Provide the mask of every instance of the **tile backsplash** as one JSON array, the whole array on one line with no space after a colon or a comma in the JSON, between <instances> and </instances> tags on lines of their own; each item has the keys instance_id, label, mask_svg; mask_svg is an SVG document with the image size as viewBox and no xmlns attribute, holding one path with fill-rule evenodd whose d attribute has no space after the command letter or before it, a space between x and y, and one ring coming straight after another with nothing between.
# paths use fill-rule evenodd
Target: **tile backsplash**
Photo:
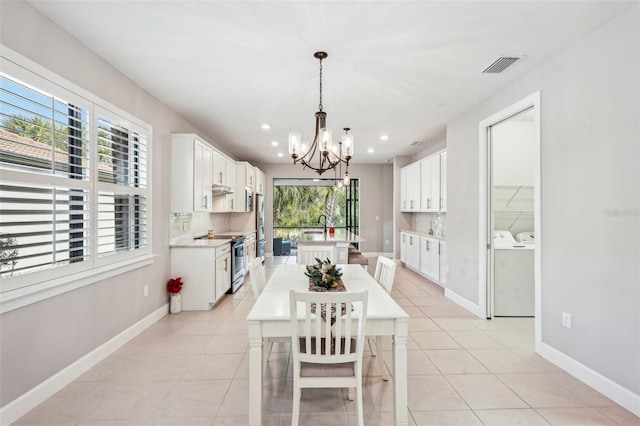
<instances>
[{"instance_id":1,"label":"tile backsplash","mask_svg":"<svg viewBox=\"0 0 640 426\"><path fill-rule=\"evenodd\" d=\"M170 241L174 242L182 240L190 240L196 237L206 235L208 230L212 229L216 232L224 231L229 229L229 214L213 214L206 212L195 212L191 213L170 213Z\"/></svg>"}]
</instances>

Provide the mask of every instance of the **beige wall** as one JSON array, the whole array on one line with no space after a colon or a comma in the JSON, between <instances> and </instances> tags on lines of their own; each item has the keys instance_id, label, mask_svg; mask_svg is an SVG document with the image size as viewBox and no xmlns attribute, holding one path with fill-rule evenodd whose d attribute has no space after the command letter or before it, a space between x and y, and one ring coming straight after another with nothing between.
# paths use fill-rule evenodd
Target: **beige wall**
<instances>
[{"instance_id":1,"label":"beige wall","mask_svg":"<svg viewBox=\"0 0 640 426\"><path fill-rule=\"evenodd\" d=\"M450 272L446 287L474 304L478 304L479 222L479 122L537 91L541 92L541 189L542 227L536 231L542 242L542 341L550 353L556 352L574 361L567 362L579 370L583 366L599 375L625 389L618 392L637 404L640 393L640 218L640 59L640 12L636 5L549 61L454 120L447 127L448 174L447 253ZM561 326L561 312L571 313L573 325L570 330Z\"/></svg>"},{"instance_id":2,"label":"beige wall","mask_svg":"<svg viewBox=\"0 0 640 426\"><path fill-rule=\"evenodd\" d=\"M152 154L153 174L152 204L153 208L152 251L157 257L152 265L130 272L3 314L0 319L2 325L0 337L0 406L4 406L120 333L167 303L166 283L169 278L169 200L170 134L176 132L202 133L153 97L23 1L1 1L0 6L0 39L3 45L153 126ZM143 285L149 285L149 297L143 298Z\"/></svg>"}]
</instances>

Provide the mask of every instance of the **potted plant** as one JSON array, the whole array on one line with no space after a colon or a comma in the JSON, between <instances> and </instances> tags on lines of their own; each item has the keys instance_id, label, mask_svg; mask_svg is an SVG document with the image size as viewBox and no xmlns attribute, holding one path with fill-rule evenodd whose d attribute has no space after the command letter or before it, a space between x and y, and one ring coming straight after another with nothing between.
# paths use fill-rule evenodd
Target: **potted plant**
<instances>
[{"instance_id":1,"label":"potted plant","mask_svg":"<svg viewBox=\"0 0 640 426\"><path fill-rule=\"evenodd\" d=\"M183 284L182 279L179 277L175 278L172 278L168 281L167 286L167 290L170 295L170 313L177 313L181 312L181 296L180 292L182 288Z\"/></svg>"}]
</instances>

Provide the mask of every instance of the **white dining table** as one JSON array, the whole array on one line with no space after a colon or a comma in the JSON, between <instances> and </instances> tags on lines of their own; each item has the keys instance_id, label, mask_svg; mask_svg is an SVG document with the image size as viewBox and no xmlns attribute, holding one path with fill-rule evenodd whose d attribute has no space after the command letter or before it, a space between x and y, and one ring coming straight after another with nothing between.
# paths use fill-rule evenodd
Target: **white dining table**
<instances>
[{"instance_id":1,"label":"white dining table","mask_svg":"<svg viewBox=\"0 0 640 426\"><path fill-rule=\"evenodd\" d=\"M309 279L304 275L305 265L280 265L275 270L247 317L248 324L250 373L249 382L249 425L254 426L262 426L263 380L263 339L271 337L291 337L289 297L289 290L308 291ZM342 279L347 291L357 291L368 290L368 302L366 332L367 336L378 336L391 335L393 342L392 352L393 364L394 408L395 426L408 426L407 385L407 341L409 316L377 282L359 265L338 265L343 274Z\"/></svg>"}]
</instances>

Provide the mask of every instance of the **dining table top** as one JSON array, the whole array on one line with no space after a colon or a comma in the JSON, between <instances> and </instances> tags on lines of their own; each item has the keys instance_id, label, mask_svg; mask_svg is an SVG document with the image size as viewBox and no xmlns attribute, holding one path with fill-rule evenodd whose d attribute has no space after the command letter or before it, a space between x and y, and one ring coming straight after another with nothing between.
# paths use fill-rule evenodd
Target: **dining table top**
<instances>
[{"instance_id":1,"label":"dining table top","mask_svg":"<svg viewBox=\"0 0 640 426\"><path fill-rule=\"evenodd\" d=\"M290 290L303 291L309 291L309 279L305 274L306 269L305 265L280 265L276 268L247 317L247 321L289 321L290 315L289 294ZM378 319L404 318L408 320L409 316L386 291L361 265L352 264L336 265L342 272L342 281L347 292L368 291L368 302L367 317L368 321Z\"/></svg>"}]
</instances>

